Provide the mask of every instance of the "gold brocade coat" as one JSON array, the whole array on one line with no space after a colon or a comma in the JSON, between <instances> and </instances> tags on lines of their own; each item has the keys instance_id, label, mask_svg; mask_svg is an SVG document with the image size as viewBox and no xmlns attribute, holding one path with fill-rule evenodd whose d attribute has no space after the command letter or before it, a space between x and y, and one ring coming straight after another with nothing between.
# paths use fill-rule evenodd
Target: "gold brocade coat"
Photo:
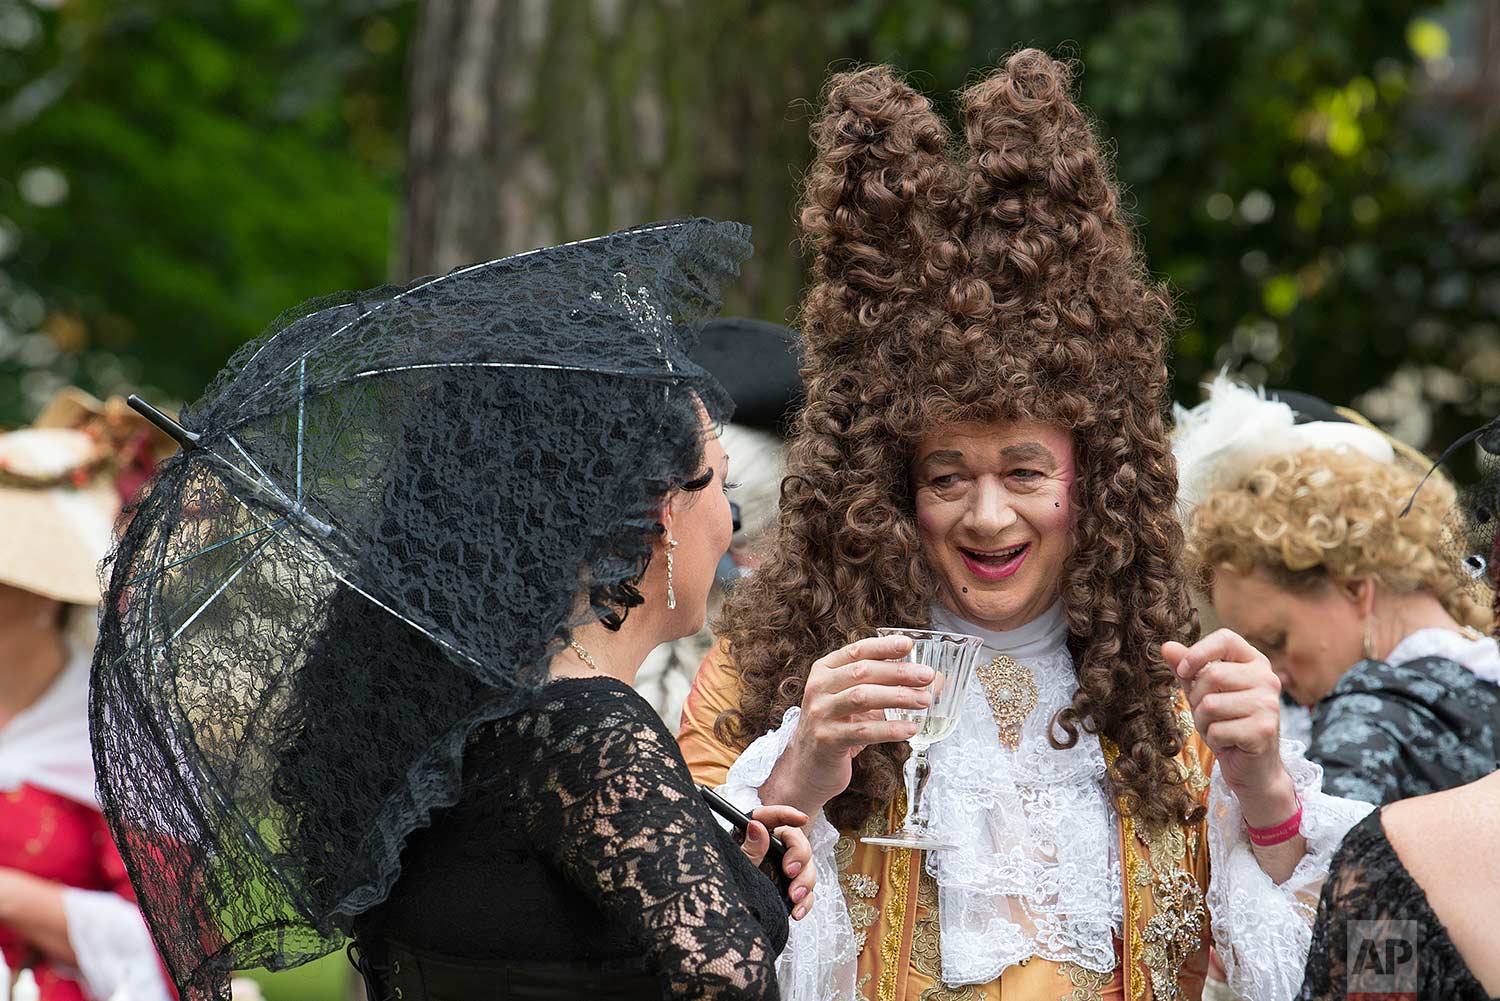
<instances>
[{"instance_id":1,"label":"gold brocade coat","mask_svg":"<svg viewBox=\"0 0 1500 1001\"><path fill-rule=\"evenodd\" d=\"M1114 944L1121 961L1112 974L1101 974L1072 963L1057 963L1036 957L1011 967L992 983L951 988L942 983L937 887L914 850L861 845L858 837L894 829L904 818L905 802L894 802L883 815L872 816L861 831L841 831L836 851L838 889L843 893L859 945L857 996L861 1001L1088 1001L1099 999L1174 1001L1201 998L1211 937L1204 899L1209 873L1206 824L1143 833L1121 813L1120 832L1126 936ZM738 751L714 737L713 721L736 700L736 683L731 659L717 647L703 663L683 711L679 744L697 782L713 786L723 783ZM1179 761L1184 779L1205 803L1213 756L1195 730L1184 703L1179 717L1186 739ZM819 894L832 891L832 874L820 873ZM1117 750L1105 739L1105 759L1112 764Z\"/></svg>"}]
</instances>

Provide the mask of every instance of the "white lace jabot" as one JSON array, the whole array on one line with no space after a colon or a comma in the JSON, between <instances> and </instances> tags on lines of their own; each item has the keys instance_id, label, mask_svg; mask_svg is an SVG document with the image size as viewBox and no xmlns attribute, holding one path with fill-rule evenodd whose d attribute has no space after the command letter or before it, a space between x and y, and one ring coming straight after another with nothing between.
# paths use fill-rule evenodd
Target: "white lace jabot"
<instances>
[{"instance_id":1,"label":"white lace jabot","mask_svg":"<svg viewBox=\"0 0 1500 1001\"><path fill-rule=\"evenodd\" d=\"M1016 752L1002 745L979 677L971 677L959 724L951 736L931 749L933 772L926 792L933 829L958 849L927 854L926 867L938 883L944 981L951 985L989 983L1008 967L1034 955L1056 962L1070 961L1101 973L1115 969L1113 939L1124 925L1116 813L1105 780L1106 766L1099 741L1085 733L1073 748L1058 750L1048 740L1048 728L1057 711L1069 705L1079 685L1067 644L1066 614L1060 602L1032 622L1010 632L988 631L939 608L932 613L934 627L980 636L985 643L981 664L1005 653L1035 674L1039 701L1024 723Z\"/></svg>"}]
</instances>

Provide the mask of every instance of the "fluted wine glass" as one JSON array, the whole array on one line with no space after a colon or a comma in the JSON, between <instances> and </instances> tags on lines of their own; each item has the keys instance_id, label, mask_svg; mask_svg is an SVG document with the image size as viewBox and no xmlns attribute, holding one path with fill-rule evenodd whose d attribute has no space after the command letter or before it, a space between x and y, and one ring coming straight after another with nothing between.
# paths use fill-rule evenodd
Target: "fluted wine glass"
<instances>
[{"instance_id":1,"label":"fluted wine glass","mask_svg":"<svg viewBox=\"0 0 1500 1001\"><path fill-rule=\"evenodd\" d=\"M923 794L930 775L929 747L950 735L956 726L970 675L975 667L983 642L980 638L965 634L883 626L876 632L882 636L904 636L913 639L913 647L907 661L929 666L935 673L927 688L932 700L926 709L885 709L887 720L917 722L920 729L907 740L912 749L912 758L906 770L907 801L908 807L904 824L900 830L880 836L862 838L863 843L930 850L956 847L935 837L929 829Z\"/></svg>"}]
</instances>

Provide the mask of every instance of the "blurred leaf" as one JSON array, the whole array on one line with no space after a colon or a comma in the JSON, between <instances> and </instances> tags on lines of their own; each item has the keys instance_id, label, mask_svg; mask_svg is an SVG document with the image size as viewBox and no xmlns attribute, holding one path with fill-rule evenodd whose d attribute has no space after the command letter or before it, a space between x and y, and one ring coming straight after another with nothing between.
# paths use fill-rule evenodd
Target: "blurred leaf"
<instances>
[{"instance_id":1,"label":"blurred leaf","mask_svg":"<svg viewBox=\"0 0 1500 1001\"><path fill-rule=\"evenodd\" d=\"M0 216L15 228L14 246L1 260L0 325L0 424L28 419L49 386L62 378L105 393L136 387L104 383L101 376L176 399L193 399L236 346L297 301L343 288L376 285L385 278L399 180L403 45L413 4L394 0L189 0L75 0L57 10L41 11L42 38L24 53L1 52L0 103ZM42 378L20 359L14 346L30 332L13 307L22 295L41 297L45 315L70 317L83 331L69 340L88 345L51 361ZM27 199L22 181L39 166L55 169L67 184L66 198L53 206ZM5 114L46 79L62 83L28 114ZM117 363L92 363L101 350ZM369 32L388 40L372 50Z\"/></svg>"},{"instance_id":2,"label":"blurred leaf","mask_svg":"<svg viewBox=\"0 0 1500 1001\"><path fill-rule=\"evenodd\" d=\"M1262 297L1266 311L1271 315L1278 318L1284 318L1294 310L1299 300L1299 295L1296 282L1291 276L1279 275L1268 280L1263 288Z\"/></svg>"},{"instance_id":3,"label":"blurred leaf","mask_svg":"<svg viewBox=\"0 0 1500 1001\"><path fill-rule=\"evenodd\" d=\"M1406 37L1412 52L1417 58L1428 61L1439 59L1449 55L1450 40L1446 29L1440 24L1428 18L1414 18L1407 28Z\"/></svg>"}]
</instances>

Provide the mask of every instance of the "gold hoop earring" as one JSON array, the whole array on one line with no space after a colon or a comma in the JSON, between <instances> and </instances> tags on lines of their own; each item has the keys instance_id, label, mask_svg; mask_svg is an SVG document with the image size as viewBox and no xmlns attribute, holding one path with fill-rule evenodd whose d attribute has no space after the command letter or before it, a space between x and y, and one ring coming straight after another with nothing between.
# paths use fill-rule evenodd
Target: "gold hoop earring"
<instances>
[{"instance_id":1,"label":"gold hoop earring","mask_svg":"<svg viewBox=\"0 0 1500 1001\"><path fill-rule=\"evenodd\" d=\"M669 547L666 556L667 590L667 608L674 611L677 606L674 585L674 559L673 552L679 545L677 540L669 538L667 542Z\"/></svg>"},{"instance_id":2,"label":"gold hoop earring","mask_svg":"<svg viewBox=\"0 0 1500 1001\"><path fill-rule=\"evenodd\" d=\"M1375 660L1375 654L1371 623L1367 618L1364 625L1363 642L1363 654L1366 660Z\"/></svg>"}]
</instances>

